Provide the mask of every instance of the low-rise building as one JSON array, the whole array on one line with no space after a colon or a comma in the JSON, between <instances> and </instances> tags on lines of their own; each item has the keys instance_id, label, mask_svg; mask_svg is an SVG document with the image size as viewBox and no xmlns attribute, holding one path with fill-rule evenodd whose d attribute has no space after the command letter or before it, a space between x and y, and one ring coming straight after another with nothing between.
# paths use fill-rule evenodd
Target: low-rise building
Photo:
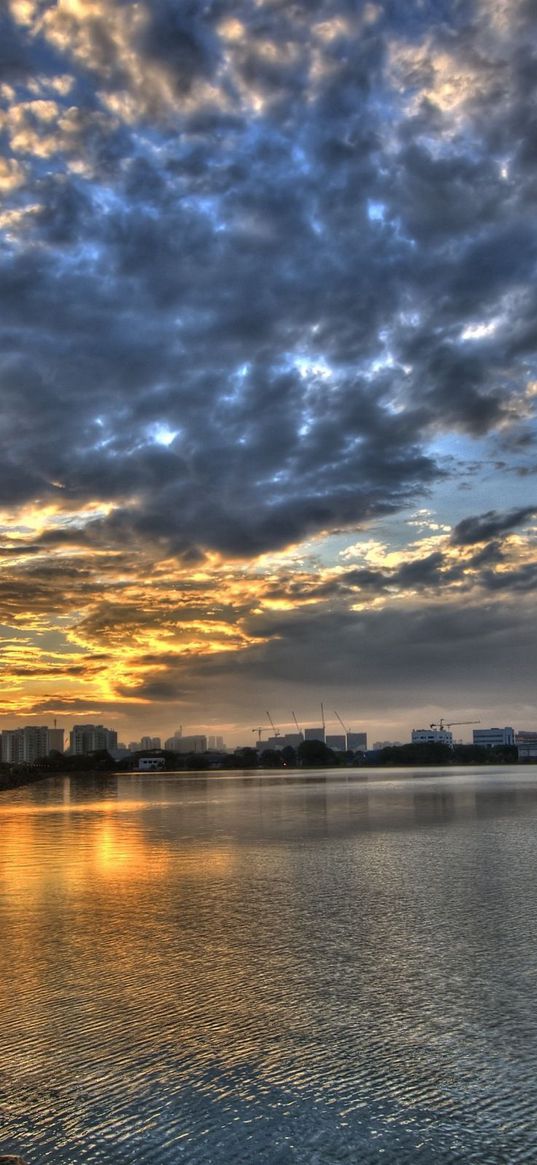
<instances>
[{"instance_id":1,"label":"low-rise building","mask_svg":"<svg viewBox=\"0 0 537 1165\"><path fill-rule=\"evenodd\" d=\"M453 747L453 733L447 729L426 728L428 729L413 729L411 735L411 742L417 744L439 743L448 745L449 747Z\"/></svg>"},{"instance_id":2,"label":"low-rise building","mask_svg":"<svg viewBox=\"0 0 537 1165\"><path fill-rule=\"evenodd\" d=\"M348 750L359 751L367 751L367 733L363 732L347 732L347 742L346 746Z\"/></svg>"},{"instance_id":3,"label":"low-rise building","mask_svg":"<svg viewBox=\"0 0 537 1165\"><path fill-rule=\"evenodd\" d=\"M305 740L308 741L314 740L318 741L325 742L325 726L318 726L316 727L309 727L305 729Z\"/></svg>"},{"instance_id":4,"label":"low-rise building","mask_svg":"<svg viewBox=\"0 0 537 1165\"><path fill-rule=\"evenodd\" d=\"M328 748L337 751L345 751L347 746L347 739L345 734L327 734L325 742Z\"/></svg>"},{"instance_id":5,"label":"low-rise building","mask_svg":"<svg viewBox=\"0 0 537 1165\"><path fill-rule=\"evenodd\" d=\"M488 748L503 746L513 746L515 743L515 735L513 727L505 727L503 728L485 728L473 730L473 744L477 746Z\"/></svg>"},{"instance_id":6,"label":"low-rise building","mask_svg":"<svg viewBox=\"0 0 537 1165\"><path fill-rule=\"evenodd\" d=\"M533 731L520 731L516 733L515 741L518 751L518 760L524 760L537 759L537 730Z\"/></svg>"}]
</instances>

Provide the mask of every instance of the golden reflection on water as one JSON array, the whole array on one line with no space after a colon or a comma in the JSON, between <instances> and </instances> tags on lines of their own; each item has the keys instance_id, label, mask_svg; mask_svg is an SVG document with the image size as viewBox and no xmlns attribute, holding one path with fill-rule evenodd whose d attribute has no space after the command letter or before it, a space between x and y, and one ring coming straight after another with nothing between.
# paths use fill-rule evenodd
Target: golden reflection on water
<instances>
[{"instance_id":1,"label":"golden reflection on water","mask_svg":"<svg viewBox=\"0 0 537 1165\"><path fill-rule=\"evenodd\" d=\"M498 793L433 783L386 790L340 784L337 789L320 779L315 785L225 782L120 782L100 798L80 781L26 793L0 811L0 925L0 1007L16 1104L23 1095L17 1119L42 1122L42 1081L65 1080L65 1111L71 1113L73 1089L81 1089L79 1110L96 1095L108 1121L129 1128L144 1088L161 1096L164 1114L186 1085L229 1104L239 1097L252 1106L273 1087L339 1102L348 1116L359 1109L365 1094L411 1109L417 1098L444 1113L456 1111L461 1078L471 1094L478 1055L487 1087L492 1087L499 1034L486 1026L489 1013L500 1017L512 950L533 964L524 911L514 896L533 864L533 831L504 828L522 793L505 789L498 821Z\"/></svg>"}]
</instances>

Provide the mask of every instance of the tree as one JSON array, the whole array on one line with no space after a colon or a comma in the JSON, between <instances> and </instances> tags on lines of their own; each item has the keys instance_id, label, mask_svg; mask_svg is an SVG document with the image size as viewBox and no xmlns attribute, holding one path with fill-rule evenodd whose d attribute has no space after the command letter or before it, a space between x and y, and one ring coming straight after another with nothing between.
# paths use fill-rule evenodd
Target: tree
<instances>
[{"instance_id":1,"label":"tree","mask_svg":"<svg viewBox=\"0 0 537 1165\"><path fill-rule=\"evenodd\" d=\"M297 752L299 763L304 767L324 767L337 766L339 763L338 757L324 742L316 740L308 740L300 743Z\"/></svg>"}]
</instances>

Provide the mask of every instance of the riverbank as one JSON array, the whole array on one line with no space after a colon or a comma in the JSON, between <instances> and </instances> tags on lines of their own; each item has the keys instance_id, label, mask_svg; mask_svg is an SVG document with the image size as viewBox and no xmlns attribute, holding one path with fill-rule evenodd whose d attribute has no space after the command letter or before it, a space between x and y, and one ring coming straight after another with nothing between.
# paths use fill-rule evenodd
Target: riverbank
<instances>
[{"instance_id":1,"label":"riverbank","mask_svg":"<svg viewBox=\"0 0 537 1165\"><path fill-rule=\"evenodd\" d=\"M36 769L31 770L6 772L0 772L0 792L12 790L27 785L39 782L47 777L49 773ZM0 1156L0 1165L3 1160Z\"/></svg>"}]
</instances>

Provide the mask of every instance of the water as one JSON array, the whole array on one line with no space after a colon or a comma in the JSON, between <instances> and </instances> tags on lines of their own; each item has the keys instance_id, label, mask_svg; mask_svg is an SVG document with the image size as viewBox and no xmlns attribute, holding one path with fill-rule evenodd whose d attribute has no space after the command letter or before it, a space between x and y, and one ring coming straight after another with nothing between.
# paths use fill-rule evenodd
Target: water
<instances>
[{"instance_id":1,"label":"water","mask_svg":"<svg viewBox=\"0 0 537 1165\"><path fill-rule=\"evenodd\" d=\"M537 881L537 769L434 772L333 772L317 774L130 776L95 781L57 778L0 796L0 1152L20 1152L31 1165L178 1165L347 1165L437 1163L512 1165L537 1160Z\"/></svg>"}]
</instances>

